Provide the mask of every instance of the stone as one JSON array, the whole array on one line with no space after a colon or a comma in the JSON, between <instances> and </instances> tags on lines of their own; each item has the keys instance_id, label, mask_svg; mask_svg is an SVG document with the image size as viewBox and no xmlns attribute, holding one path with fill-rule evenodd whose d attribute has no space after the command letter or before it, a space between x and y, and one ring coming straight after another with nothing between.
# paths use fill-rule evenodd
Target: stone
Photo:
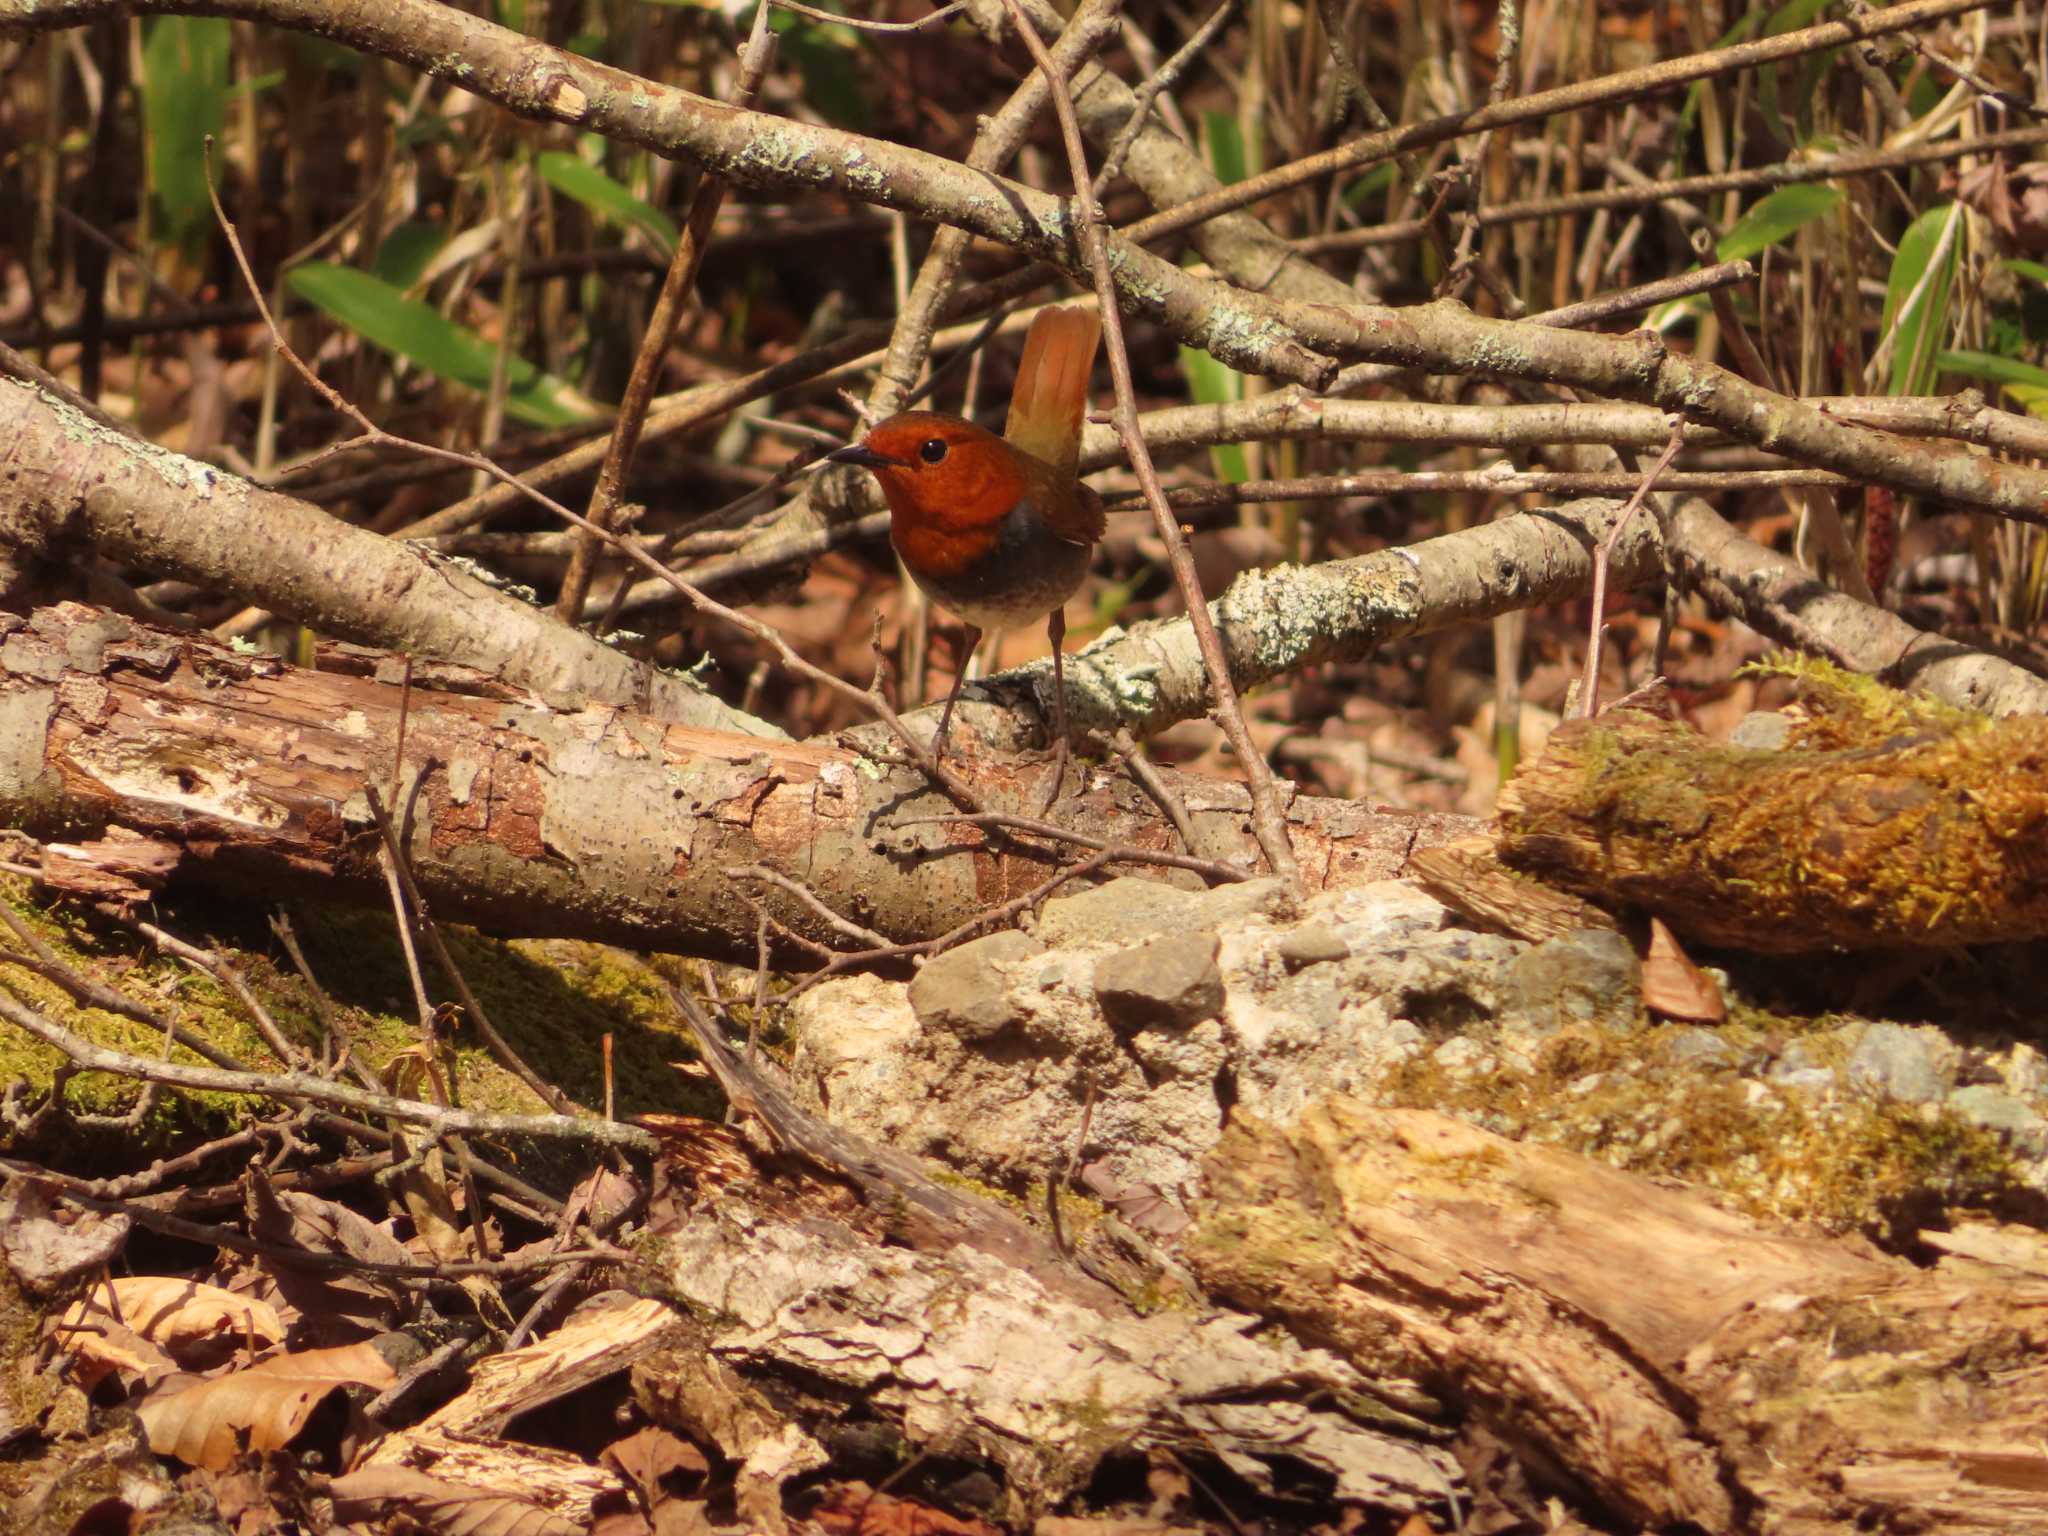
<instances>
[{"instance_id":1,"label":"stone","mask_svg":"<svg viewBox=\"0 0 2048 1536\"><path fill-rule=\"evenodd\" d=\"M1851 1086L1904 1103L1928 1103L1941 1099L1954 1084L1959 1052L1939 1029L1878 1022L1867 1025L1847 1061L1847 1075Z\"/></svg>"},{"instance_id":2,"label":"stone","mask_svg":"<svg viewBox=\"0 0 2048 1536\"><path fill-rule=\"evenodd\" d=\"M1949 1095L1948 1103L1959 1115L1977 1125L1999 1132L2010 1140L2036 1153L2048 1148L2048 1121L2017 1095L1993 1085L1975 1085L1958 1089Z\"/></svg>"},{"instance_id":3,"label":"stone","mask_svg":"<svg viewBox=\"0 0 2048 1536\"><path fill-rule=\"evenodd\" d=\"M1533 1026L1553 1028L1575 1023L1597 1023L1621 1033L1635 1026L1640 1014L1642 967L1630 943L1614 931L1586 929L1540 943L1515 959L1508 969L1509 1008Z\"/></svg>"},{"instance_id":4,"label":"stone","mask_svg":"<svg viewBox=\"0 0 2048 1536\"><path fill-rule=\"evenodd\" d=\"M1781 713L1770 711L1754 711L1744 716L1729 735L1728 746L1753 750L1777 751L1784 749L1790 735L1791 721Z\"/></svg>"},{"instance_id":5,"label":"stone","mask_svg":"<svg viewBox=\"0 0 2048 1536\"><path fill-rule=\"evenodd\" d=\"M1045 904L1036 932L1050 945L1138 943L1165 935L1210 931L1251 916L1282 912L1296 900L1286 882L1270 878L1235 883L1204 891L1189 891L1154 880L1125 877Z\"/></svg>"},{"instance_id":6,"label":"stone","mask_svg":"<svg viewBox=\"0 0 2048 1536\"><path fill-rule=\"evenodd\" d=\"M1714 1030L1703 1027L1681 1027L1660 1044L1660 1057L1669 1064L1693 1067L1704 1070L1735 1068L1739 1063L1738 1053L1728 1040Z\"/></svg>"},{"instance_id":7,"label":"stone","mask_svg":"<svg viewBox=\"0 0 2048 1536\"><path fill-rule=\"evenodd\" d=\"M1125 1030L1164 1027L1182 1029L1219 1016L1224 1005L1224 986L1217 960L1219 945L1214 933L1175 933L1104 957L1095 967L1093 985L1096 998L1112 1025Z\"/></svg>"},{"instance_id":8,"label":"stone","mask_svg":"<svg viewBox=\"0 0 2048 1536\"><path fill-rule=\"evenodd\" d=\"M1342 936L1328 926L1313 924L1288 933L1277 946L1276 954L1287 971L1293 973L1315 965L1342 961L1349 957L1350 949Z\"/></svg>"},{"instance_id":9,"label":"stone","mask_svg":"<svg viewBox=\"0 0 2048 1536\"><path fill-rule=\"evenodd\" d=\"M909 1002L924 1029L946 1031L966 1041L988 1040L1023 1023L1024 1013L1008 993L1006 969L1042 955L1046 947L1032 936L1011 929L977 939L934 957L923 966L909 985Z\"/></svg>"}]
</instances>

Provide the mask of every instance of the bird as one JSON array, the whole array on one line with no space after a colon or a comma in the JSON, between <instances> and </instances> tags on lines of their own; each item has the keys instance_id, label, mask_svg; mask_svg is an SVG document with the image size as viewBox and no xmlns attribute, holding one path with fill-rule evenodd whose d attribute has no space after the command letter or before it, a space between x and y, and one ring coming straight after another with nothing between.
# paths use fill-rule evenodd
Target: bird
<instances>
[{"instance_id":1,"label":"bird","mask_svg":"<svg viewBox=\"0 0 2048 1536\"><path fill-rule=\"evenodd\" d=\"M1046 621L1054 670L1055 768L1048 804L1057 796L1069 751L1063 667L1064 605L1082 583L1107 522L1100 496L1078 478L1080 439L1101 327L1100 315L1088 306L1074 305L1041 310L1027 333L1002 437L959 417L924 410L898 413L873 426L859 442L827 455L831 461L868 468L879 483L891 514L891 543L909 574L930 599L966 623L968 656L986 631ZM965 665L957 672L932 743L933 760L941 764Z\"/></svg>"}]
</instances>

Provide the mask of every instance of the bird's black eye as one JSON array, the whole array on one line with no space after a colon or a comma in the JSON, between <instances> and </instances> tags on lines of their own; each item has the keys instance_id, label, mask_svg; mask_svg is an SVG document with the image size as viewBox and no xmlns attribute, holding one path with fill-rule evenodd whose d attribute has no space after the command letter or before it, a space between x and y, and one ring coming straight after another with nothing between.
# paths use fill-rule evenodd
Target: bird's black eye
<instances>
[{"instance_id":1,"label":"bird's black eye","mask_svg":"<svg viewBox=\"0 0 2048 1536\"><path fill-rule=\"evenodd\" d=\"M944 440L933 438L924 441L919 448L920 457L926 464L937 464L945 458L948 451L948 445Z\"/></svg>"}]
</instances>

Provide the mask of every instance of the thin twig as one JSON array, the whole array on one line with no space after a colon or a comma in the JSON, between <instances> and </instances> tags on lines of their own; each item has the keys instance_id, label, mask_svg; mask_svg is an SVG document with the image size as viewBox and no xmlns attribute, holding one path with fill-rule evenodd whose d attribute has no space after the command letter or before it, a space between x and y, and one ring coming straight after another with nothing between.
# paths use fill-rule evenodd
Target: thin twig
<instances>
[{"instance_id":1,"label":"thin twig","mask_svg":"<svg viewBox=\"0 0 2048 1536\"><path fill-rule=\"evenodd\" d=\"M966 0L956 0L916 20L908 22L879 21L827 11L793 0L769 0L773 6L821 23L880 34L913 34L939 30L949 21L966 10Z\"/></svg>"},{"instance_id":2,"label":"thin twig","mask_svg":"<svg viewBox=\"0 0 2048 1536\"><path fill-rule=\"evenodd\" d=\"M1620 513L1607 537L1594 548L1591 593L1591 632L1581 685L1580 718L1591 719L1596 713L1603 638L1607 575L1613 552L1627 526L1678 453L1683 443L1683 421L1674 417L1669 442Z\"/></svg>"}]
</instances>

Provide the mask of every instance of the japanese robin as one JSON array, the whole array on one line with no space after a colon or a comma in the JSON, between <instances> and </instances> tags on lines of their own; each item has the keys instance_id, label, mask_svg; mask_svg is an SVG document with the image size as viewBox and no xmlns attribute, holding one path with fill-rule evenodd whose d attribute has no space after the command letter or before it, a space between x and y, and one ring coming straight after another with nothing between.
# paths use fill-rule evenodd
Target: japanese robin
<instances>
[{"instance_id":1,"label":"japanese robin","mask_svg":"<svg viewBox=\"0 0 2048 1536\"><path fill-rule=\"evenodd\" d=\"M875 473L891 512L891 543L914 580L930 598L966 622L968 656L986 630L1046 621L1054 665L1056 768L1052 793L1056 795L1068 748L1062 653L1065 602L1079 588L1106 524L1100 497L1077 478L1080 439L1101 319L1092 308L1076 306L1042 310L1027 333L1003 437L957 417L922 410L900 413L873 427L859 443L827 456L837 462L861 465ZM935 758L942 761L952 713L966 670L962 664L932 743Z\"/></svg>"}]
</instances>

